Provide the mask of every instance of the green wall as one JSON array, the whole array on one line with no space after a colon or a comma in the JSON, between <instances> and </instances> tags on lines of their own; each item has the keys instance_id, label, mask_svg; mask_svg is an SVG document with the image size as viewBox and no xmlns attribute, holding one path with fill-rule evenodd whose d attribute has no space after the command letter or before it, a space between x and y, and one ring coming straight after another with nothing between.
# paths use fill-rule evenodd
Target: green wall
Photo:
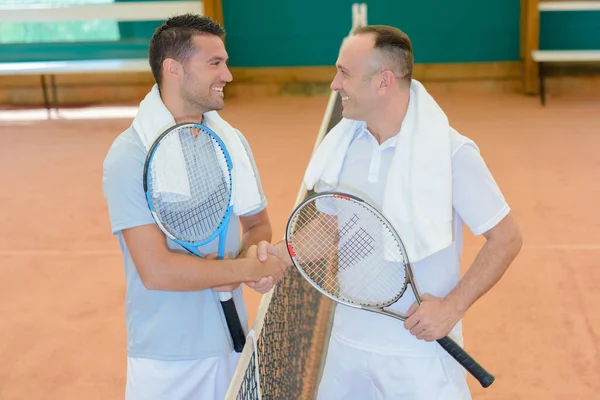
<instances>
[{"instance_id":1,"label":"green wall","mask_svg":"<svg viewBox=\"0 0 600 400\"><path fill-rule=\"evenodd\" d=\"M242 67L281 66L313 66L334 64L341 41L351 28L351 5L355 0L305 0L301 2L290 2L279 0L223 0L224 19L227 32L227 48L231 58L230 65ZM369 24L392 24L405 31L413 42L416 62L423 63L511 61L519 59L520 0L422 0L416 1L375 0L367 2ZM0 61L54 60L146 57L149 39L160 21L119 23L120 38L118 42L91 43L31 44L0 45ZM600 12L548 12L542 14L540 48L545 49L600 49ZM139 0L115 0L135 2Z\"/></svg>"},{"instance_id":2,"label":"green wall","mask_svg":"<svg viewBox=\"0 0 600 400\"><path fill-rule=\"evenodd\" d=\"M368 23L393 25L407 32L413 44L417 63L517 60L519 55L519 0L426 0L414 1L381 0L367 2ZM223 0L225 22L228 34L228 49L234 66L282 65L330 65L334 63L342 40L351 27L351 0L304 0L301 9L279 0L261 0L249 2L242 2L235 0ZM266 9L278 10L265 14Z\"/></svg>"},{"instance_id":3,"label":"green wall","mask_svg":"<svg viewBox=\"0 0 600 400\"><path fill-rule=\"evenodd\" d=\"M408 34L413 44L416 63L429 63L512 61L519 60L520 26L520 0L422 0L416 1L375 0L367 2L368 24L383 24L396 26ZM258 0L245 2L237 0L223 0L225 24L228 32L227 45L232 65L249 67L260 66L334 65L341 42L351 27L351 0L304 0L300 9L296 3L274 0ZM540 38L540 49L600 49L600 12L546 12L541 15Z\"/></svg>"},{"instance_id":4,"label":"green wall","mask_svg":"<svg viewBox=\"0 0 600 400\"><path fill-rule=\"evenodd\" d=\"M600 49L600 11L571 11L569 12L546 12L542 13L540 23L541 36L540 37L540 49Z\"/></svg>"}]
</instances>

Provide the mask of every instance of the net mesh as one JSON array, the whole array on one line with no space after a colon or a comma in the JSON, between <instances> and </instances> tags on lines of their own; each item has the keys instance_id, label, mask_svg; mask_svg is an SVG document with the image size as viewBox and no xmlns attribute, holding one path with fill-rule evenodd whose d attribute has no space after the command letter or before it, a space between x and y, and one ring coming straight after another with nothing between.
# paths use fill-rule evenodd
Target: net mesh
<instances>
[{"instance_id":1,"label":"net mesh","mask_svg":"<svg viewBox=\"0 0 600 400\"><path fill-rule=\"evenodd\" d=\"M311 286L300 274L296 268L289 268L285 276L272 291L263 296L252 328L258 340L248 340L226 396L226 400L291 399L314 399L316 393L329 326L332 301ZM319 144L325 134L342 119L342 107L339 95L332 91L315 146ZM353 8L353 27L366 24L366 6L355 4ZM302 186L296 204L311 194Z\"/></svg>"},{"instance_id":2,"label":"net mesh","mask_svg":"<svg viewBox=\"0 0 600 400\"><path fill-rule=\"evenodd\" d=\"M321 363L321 359L327 331L331 301L312 287L295 268L289 268L285 276L275 287L270 297L265 295L261 304L261 308L267 304L264 316L257 314L256 318L261 326L253 328L258 332L257 345L254 350L248 344L243 353L250 349L250 353L241 359L237 370L243 371L241 381L233 381L227 399L248 400L259 400L259 391L264 399L312 399L316 390ZM323 125L328 132L341 118L341 103L338 96L332 96L332 108L324 117ZM258 365L257 367L253 351L258 352ZM260 387L257 385L257 375Z\"/></svg>"},{"instance_id":3,"label":"net mesh","mask_svg":"<svg viewBox=\"0 0 600 400\"><path fill-rule=\"evenodd\" d=\"M258 374L263 399L310 399L316 388L316 381L328 318L328 301L301 278L295 269L290 269L290 272L276 288L264 321L263 329L258 339L257 349L259 356ZM256 366L253 356L246 370L243 388L236 398L240 400L259 399L255 380Z\"/></svg>"},{"instance_id":4,"label":"net mesh","mask_svg":"<svg viewBox=\"0 0 600 400\"><path fill-rule=\"evenodd\" d=\"M313 399L317 386L323 349L327 333L331 301L316 290L305 280L295 268L289 268L285 276L275 287L271 294L263 297L254 328L258 336L256 349L249 345L245 348L236 373L239 379L232 381L227 399L248 400L259 400L259 391L264 399ZM332 97L333 109L326 113L323 124L328 132L341 118L341 103L338 96ZM258 352L258 366L255 360L254 351ZM261 308L265 315L260 315ZM257 375L260 389L257 384Z\"/></svg>"}]
</instances>

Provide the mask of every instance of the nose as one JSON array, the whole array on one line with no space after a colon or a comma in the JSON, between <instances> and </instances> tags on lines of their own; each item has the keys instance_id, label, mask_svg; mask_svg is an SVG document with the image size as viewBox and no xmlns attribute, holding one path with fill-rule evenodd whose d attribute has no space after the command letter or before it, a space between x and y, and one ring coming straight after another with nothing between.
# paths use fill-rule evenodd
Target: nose
<instances>
[{"instance_id":1,"label":"nose","mask_svg":"<svg viewBox=\"0 0 600 400\"><path fill-rule=\"evenodd\" d=\"M339 73L336 73L336 74L333 80L330 85L331 90L334 91L338 92L341 91L342 87L341 83L341 79L339 79Z\"/></svg>"},{"instance_id":2,"label":"nose","mask_svg":"<svg viewBox=\"0 0 600 400\"><path fill-rule=\"evenodd\" d=\"M223 81L227 82L231 82L233 79L233 77L228 67L225 64L225 70L222 76Z\"/></svg>"}]
</instances>

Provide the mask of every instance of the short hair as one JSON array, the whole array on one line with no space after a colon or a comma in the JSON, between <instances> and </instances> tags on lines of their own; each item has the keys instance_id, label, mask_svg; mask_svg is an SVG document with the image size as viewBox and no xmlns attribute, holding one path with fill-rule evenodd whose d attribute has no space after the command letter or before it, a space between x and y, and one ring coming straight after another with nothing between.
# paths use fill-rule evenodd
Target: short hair
<instances>
[{"instance_id":1,"label":"short hair","mask_svg":"<svg viewBox=\"0 0 600 400\"><path fill-rule=\"evenodd\" d=\"M412 47L409 37L402 31L394 27L382 25L373 25L355 28L353 35L369 34L373 34L375 39L374 48L381 53L384 66L392 70L396 76L410 84L412 78L414 61Z\"/></svg>"},{"instance_id":2,"label":"short hair","mask_svg":"<svg viewBox=\"0 0 600 400\"><path fill-rule=\"evenodd\" d=\"M160 86L162 82L162 65L165 59L170 58L177 60L178 62L185 63L192 55L195 49L191 39L198 35L212 35L220 37L222 40L225 36L225 30L220 24L205 16L187 13L182 15L175 16L167 20L156 29L150 41L149 48L149 63L156 83Z\"/></svg>"}]
</instances>

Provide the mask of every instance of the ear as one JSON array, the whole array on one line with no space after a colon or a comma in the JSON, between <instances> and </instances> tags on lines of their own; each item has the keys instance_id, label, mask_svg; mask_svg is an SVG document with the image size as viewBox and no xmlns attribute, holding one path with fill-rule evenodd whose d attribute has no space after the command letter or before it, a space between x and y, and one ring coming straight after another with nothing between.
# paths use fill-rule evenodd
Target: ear
<instances>
[{"instance_id":1,"label":"ear","mask_svg":"<svg viewBox=\"0 0 600 400\"><path fill-rule=\"evenodd\" d=\"M166 58L163 62L162 66L163 76L164 79L174 78L178 78L182 71L180 63L174 59L170 58Z\"/></svg>"},{"instance_id":2,"label":"ear","mask_svg":"<svg viewBox=\"0 0 600 400\"><path fill-rule=\"evenodd\" d=\"M395 77L392 71L388 70L384 70L380 75L380 81L379 88L383 90L386 90L392 86L395 80Z\"/></svg>"}]
</instances>

